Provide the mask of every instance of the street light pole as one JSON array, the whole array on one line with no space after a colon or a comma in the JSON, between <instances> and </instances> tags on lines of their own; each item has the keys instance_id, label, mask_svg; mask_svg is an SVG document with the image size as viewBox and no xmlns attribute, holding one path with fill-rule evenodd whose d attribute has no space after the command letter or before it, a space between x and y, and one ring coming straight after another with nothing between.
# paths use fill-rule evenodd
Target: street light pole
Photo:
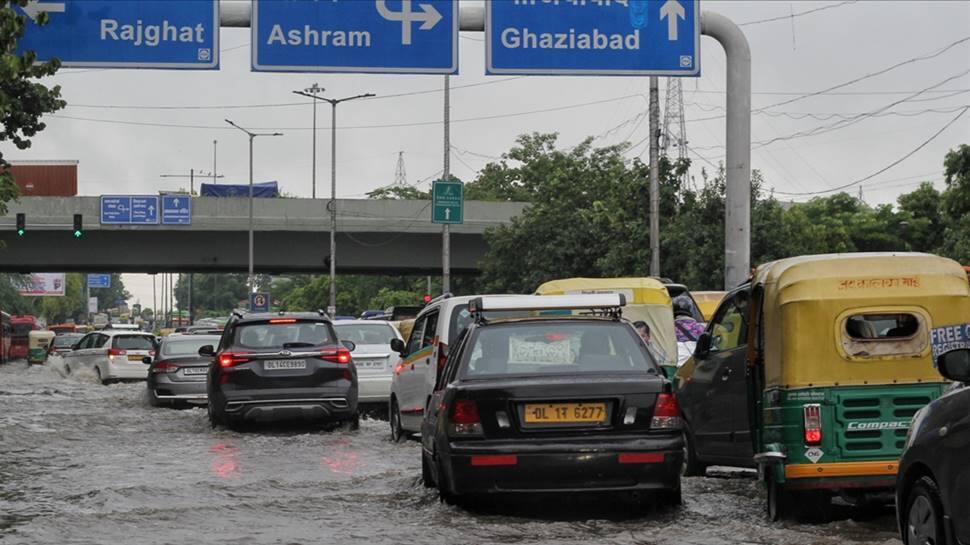
<instances>
[{"instance_id":1,"label":"street light pole","mask_svg":"<svg viewBox=\"0 0 970 545\"><path fill-rule=\"evenodd\" d=\"M319 87L317 83L313 83L311 87L307 88L303 91L292 91L296 94L309 97L313 99L312 132L312 172L311 176L312 184L311 195L314 200L316 197L316 175L317 171L316 162L316 154L317 146L316 142L317 130L317 100L322 98L317 95L326 89Z\"/></svg>"},{"instance_id":2,"label":"street light pole","mask_svg":"<svg viewBox=\"0 0 970 545\"><path fill-rule=\"evenodd\" d=\"M253 176L253 148L255 138L261 136L282 136L283 134L278 132L270 133L255 133L241 127L229 119L224 119L228 124L246 133L249 138L249 218L248 241L248 280L250 293L255 293L254 260L254 199Z\"/></svg>"}]
</instances>

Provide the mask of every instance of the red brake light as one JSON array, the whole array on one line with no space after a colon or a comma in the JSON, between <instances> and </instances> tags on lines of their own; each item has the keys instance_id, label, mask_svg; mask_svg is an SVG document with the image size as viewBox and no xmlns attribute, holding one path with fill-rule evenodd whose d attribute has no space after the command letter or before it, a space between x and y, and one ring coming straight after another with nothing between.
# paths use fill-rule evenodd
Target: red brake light
<instances>
[{"instance_id":1,"label":"red brake light","mask_svg":"<svg viewBox=\"0 0 970 545\"><path fill-rule=\"evenodd\" d=\"M230 367L251 361L244 353L234 353L226 352L219 355L218 360L220 366L224 368Z\"/></svg>"},{"instance_id":2,"label":"red brake light","mask_svg":"<svg viewBox=\"0 0 970 545\"><path fill-rule=\"evenodd\" d=\"M651 428L658 429L679 429L682 425L679 405L675 396L670 393L661 393L657 397L651 422Z\"/></svg>"},{"instance_id":3,"label":"red brake light","mask_svg":"<svg viewBox=\"0 0 970 545\"><path fill-rule=\"evenodd\" d=\"M517 455L472 455L469 463L473 466L498 466L517 465Z\"/></svg>"},{"instance_id":4,"label":"red brake light","mask_svg":"<svg viewBox=\"0 0 970 545\"><path fill-rule=\"evenodd\" d=\"M345 347L326 348L321 353L319 357L325 361L341 364L349 364L351 360L351 352Z\"/></svg>"},{"instance_id":5,"label":"red brake light","mask_svg":"<svg viewBox=\"0 0 970 545\"><path fill-rule=\"evenodd\" d=\"M451 422L455 424L476 424L480 423L480 416L475 402L471 400L457 400L453 407L451 417Z\"/></svg>"},{"instance_id":6,"label":"red brake light","mask_svg":"<svg viewBox=\"0 0 970 545\"><path fill-rule=\"evenodd\" d=\"M806 446L819 446L822 441L822 433L821 408L819 404L807 404L803 406L804 424L804 437Z\"/></svg>"},{"instance_id":7,"label":"red brake light","mask_svg":"<svg viewBox=\"0 0 970 545\"><path fill-rule=\"evenodd\" d=\"M278 319L273 319L269 320L270 325L271 324L287 324L296 323L297 321L296 319L288 318L276 318Z\"/></svg>"},{"instance_id":8,"label":"red brake light","mask_svg":"<svg viewBox=\"0 0 970 545\"><path fill-rule=\"evenodd\" d=\"M109 348L108 353L109 356L123 356L127 354L127 351L123 349L115 348Z\"/></svg>"},{"instance_id":9,"label":"red brake light","mask_svg":"<svg viewBox=\"0 0 970 545\"><path fill-rule=\"evenodd\" d=\"M174 373L179 370L179 366L175 364L168 362L161 362L156 364L151 368L152 374Z\"/></svg>"},{"instance_id":10,"label":"red brake light","mask_svg":"<svg viewBox=\"0 0 970 545\"><path fill-rule=\"evenodd\" d=\"M623 464L639 464L662 463L664 462L664 453L650 452L623 452L618 455L618 463Z\"/></svg>"}]
</instances>

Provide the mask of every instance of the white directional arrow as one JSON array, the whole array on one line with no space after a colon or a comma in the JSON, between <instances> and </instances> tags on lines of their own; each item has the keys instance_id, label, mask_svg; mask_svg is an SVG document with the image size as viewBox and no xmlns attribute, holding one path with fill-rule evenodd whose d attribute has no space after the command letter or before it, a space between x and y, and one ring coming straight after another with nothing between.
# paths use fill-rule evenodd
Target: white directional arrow
<instances>
[{"instance_id":1,"label":"white directional arrow","mask_svg":"<svg viewBox=\"0 0 970 545\"><path fill-rule=\"evenodd\" d=\"M148 207L148 211L150 215L154 213L155 208L153 205L149 205Z\"/></svg>"},{"instance_id":2,"label":"white directional arrow","mask_svg":"<svg viewBox=\"0 0 970 545\"><path fill-rule=\"evenodd\" d=\"M175 207L178 207L180 202L178 198L174 198L176 199L173 199L173 203Z\"/></svg>"},{"instance_id":3,"label":"white directional arrow","mask_svg":"<svg viewBox=\"0 0 970 545\"><path fill-rule=\"evenodd\" d=\"M450 220L450 214L451 216L450 208L445 208L444 214L446 220Z\"/></svg>"},{"instance_id":4,"label":"white directional arrow","mask_svg":"<svg viewBox=\"0 0 970 545\"><path fill-rule=\"evenodd\" d=\"M386 0L375 0L375 4L378 12L385 19L391 21L401 21L402 25L402 36L401 41L402 45L411 45L412 22L421 22L420 30L431 30L443 17L439 11L432 5L428 4L419 4L421 12L412 12L412 0L401 0L401 11L393 11L388 8L386 4Z\"/></svg>"},{"instance_id":5,"label":"white directional arrow","mask_svg":"<svg viewBox=\"0 0 970 545\"><path fill-rule=\"evenodd\" d=\"M678 0L667 0L660 9L660 20L667 19L668 27L668 41L678 41L678 18L682 19L686 19L686 15L685 10Z\"/></svg>"},{"instance_id":6,"label":"white directional arrow","mask_svg":"<svg viewBox=\"0 0 970 545\"><path fill-rule=\"evenodd\" d=\"M21 9L36 23L38 20L40 13L44 12L53 13L64 13L66 8L64 2L54 2L46 3L39 0L29 0L26 6Z\"/></svg>"}]
</instances>

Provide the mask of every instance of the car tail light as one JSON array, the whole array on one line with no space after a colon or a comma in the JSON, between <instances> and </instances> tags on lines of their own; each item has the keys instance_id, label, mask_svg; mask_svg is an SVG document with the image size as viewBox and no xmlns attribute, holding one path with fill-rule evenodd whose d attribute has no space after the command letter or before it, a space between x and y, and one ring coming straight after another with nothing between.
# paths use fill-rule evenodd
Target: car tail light
<instances>
[{"instance_id":1,"label":"car tail light","mask_svg":"<svg viewBox=\"0 0 970 545\"><path fill-rule=\"evenodd\" d=\"M656 400L651 425L651 429L679 429L683 426L678 402L674 394L668 393L660 393Z\"/></svg>"},{"instance_id":2,"label":"car tail light","mask_svg":"<svg viewBox=\"0 0 970 545\"><path fill-rule=\"evenodd\" d=\"M179 366L173 363L167 362L160 362L151 367L151 372L155 374L176 373L179 369Z\"/></svg>"},{"instance_id":3,"label":"car tail light","mask_svg":"<svg viewBox=\"0 0 970 545\"><path fill-rule=\"evenodd\" d=\"M455 401L450 414L450 419L449 430L451 435L482 435L482 430L481 421L477 405L473 400L460 399Z\"/></svg>"},{"instance_id":4,"label":"car tail light","mask_svg":"<svg viewBox=\"0 0 970 545\"><path fill-rule=\"evenodd\" d=\"M123 349L115 348L109 348L108 355L109 359L113 359L114 357L125 356L127 355L127 351Z\"/></svg>"},{"instance_id":5,"label":"car tail light","mask_svg":"<svg viewBox=\"0 0 970 545\"><path fill-rule=\"evenodd\" d=\"M664 454L655 452L628 452L618 454L618 463L623 464L643 464L660 463L664 462Z\"/></svg>"},{"instance_id":6,"label":"car tail light","mask_svg":"<svg viewBox=\"0 0 970 545\"><path fill-rule=\"evenodd\" d=\"M806 446L819 446L822 441L822 432L821 409L820 404L807 404L803 406L804 424L804 437Z\"/></svg>"},{"instance_id":7,"label":"car tail light","mask_svg":"<svg viewBox=\"0 0 970 545\"><path fill-rule=\"evenodd\" d=\"M473 466L500 466L517 465L517 455L472 455L469 463Z\"/></svg>"},{"instance_id":8,"label":"car tail light","mask_svg":"<svg viewBox=\"0 0 970 545\"><path fill-rule=\"evenodd\" d=\"M337 347L336 348L326 349L321 352L320 357L322 360L334 363L343 364L349 364L351 360L351 353L346 347Z\"/></svg>"},{"instance_id":9,"label":"car tail light","mask_svg":"<svg viewBox=\"0 0 970 545\"><path fill-rule=\"evenodd\" d=\"M439 343L438 348L438 355L437 368L439 372L443 370L447 360L448 352L448 348L447 344L443 343Z\"/></svg>"},{"instance_id":10,"label":"car tail light","mask_svg":"<svg viewBox=\"0 0 970 545\"><path fill-rule=\"evenodd\" d=\"M290 324L295 323L298 321L296 319L290 318L279 318L277 319L273 319L269 320L270 325L271 324Z\"/></svg>"},{"instance_id":11,"label":"car tail light","mask_svg":"<svg viewBox=\"0 0 970 545\"><path fill-rule=\"evenodd\" d=\"M238 353L224 352L218 356L219 365L224 368L232 367L250 361L250 359L245 353Z\"/></svg>"}]
</instances>

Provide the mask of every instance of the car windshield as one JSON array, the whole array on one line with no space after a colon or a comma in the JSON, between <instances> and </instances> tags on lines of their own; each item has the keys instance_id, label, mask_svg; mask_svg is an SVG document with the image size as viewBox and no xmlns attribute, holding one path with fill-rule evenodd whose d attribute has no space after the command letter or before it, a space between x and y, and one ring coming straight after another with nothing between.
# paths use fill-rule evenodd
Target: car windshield
<instances>
[{"instance_id":1,"label":"car windshield","mask_svg":"<svg viewBox=\"0 0 970 545\"><path fill-rule=\"evenodd\" d=\"M192 336L188 337L179 337L176 339L166 340L162 342L161 349L161 357L167 357L198 356L198 351L202 346L218 344L219 339L211 336Z\"/></svg>"},{"instance_id":2,"label":"car windshield","mask_svg":"<svg viewBox=\"0 0 970 545\"><path fill-rule=\"evenodd\" d=\"M261 322L242 324L234 329L232 346L239 348L254 350L293 348L306 348L327 345L335 343L331 327L328 322L314 321L296 321L279 323Z\"/></svg>"},{"instance_id":3,"label":"car windshield","mask_svg":"<svg viewBox=\"0 0 970 545\"><path fill-rule=\"evenodd\" d=\"M386 345L393 339L397 338L391 325L384 323L376 323L372 324L334 324L334 328L339 339L344 340L350 340L359 345Z\"/></svg>"},{"instance_id":4,"label":"car windshield","mask_svg":"<svg viewBox=\"0 0 970 545\"><path fill-rule=\"evenodd\" d=\"M153 337L143 335L118 335L113 338L111 347L126 350L150 350L154 349Z\"/></svg>"},{"instance_id":5,"label":"car windshield","mask_svg":"<svg viewBox=\"0 0 970 545\"><path fill-rule=\"evenodd\" d=\"M84 335L61 335L55 337L53 341L53 346L56 348L61 348L70 347L81 339Z\"/></svg>"},{"instance_id":6,"label":"car windshield","mask_svg":"<svg viewBox=\"0 0 970 545\"><path fill-rule=\"evenodd\" d=\"M468 378L503 375L600 374L606 372L648 372L656 369L632 329L622 323L609 322L599 323L583 321L574 323L517 323L499 324L479 329L464 360L464 376Z\"/></svg>"}]
</instances>

